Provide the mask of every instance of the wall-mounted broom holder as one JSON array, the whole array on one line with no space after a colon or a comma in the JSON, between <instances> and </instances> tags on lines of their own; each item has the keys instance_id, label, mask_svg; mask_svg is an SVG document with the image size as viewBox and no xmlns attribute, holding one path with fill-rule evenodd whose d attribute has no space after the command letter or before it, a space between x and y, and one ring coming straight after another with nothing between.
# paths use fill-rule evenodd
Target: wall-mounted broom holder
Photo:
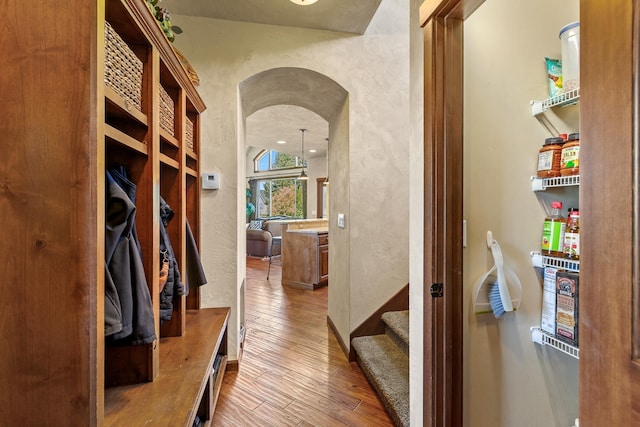
<instances>
[{"instance_id":1,"label":"wall-mounted broom holder","mask_svg":"<svg viewBox=\"0 0 640 427\"><path fill-rule=\"evenodd\" d=\"M501 249L498 243L493 237L492 232L488 230L487 235L487 247L491 252L494 259L494 263L492 267L475 282L473 289L473 298L474 310L476 314L495 313L490 302L490 296L492 288L502 281L503 285L500 289L500 294L503 303L502 305L505 312L514 311L519 307L522 296L522 286L518 277L511 269L504 265Z\"/></svg>"}]
</instances>

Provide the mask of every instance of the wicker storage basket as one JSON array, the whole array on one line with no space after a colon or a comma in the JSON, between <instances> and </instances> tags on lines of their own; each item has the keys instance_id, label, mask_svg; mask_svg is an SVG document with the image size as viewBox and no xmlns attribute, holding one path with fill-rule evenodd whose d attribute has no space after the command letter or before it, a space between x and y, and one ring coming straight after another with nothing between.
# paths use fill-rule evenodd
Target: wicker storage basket
<instances>
[{"instance_id":1,"label":"wicker storage basket","mask_svg":"<svg viewBox=\"0 0 640 427\"><path fill-rule=\"evenodd\" d=\"M160 127L167 132L173 136L175 135L174 130L174 101L167 92L161 84L160 87Z\"/></svg>"},{"instance_id":2,"label":"wicker storage basket","mask_svg":"<svg viewBox=\"0 0 640 427\"><path fill-rule=\"evenodd\" d=\"M193 123L187 115L186 120L186 147L193 151L194 149L194 127Z\"/></svg>"},{"instance_id":3,"label":"wicker storage basket","mask_svg":"<svg viewBox=\"0 0 640 427\"><path fill-rule=\"evenodd\" d=\"M114 90L127 101L134 105L137 110L141 111L141 97L142 83L143 63L133 52L116 32L110 24L105 21L105 61L104 80L106 85Z\"/></svg>"}]
</instances>

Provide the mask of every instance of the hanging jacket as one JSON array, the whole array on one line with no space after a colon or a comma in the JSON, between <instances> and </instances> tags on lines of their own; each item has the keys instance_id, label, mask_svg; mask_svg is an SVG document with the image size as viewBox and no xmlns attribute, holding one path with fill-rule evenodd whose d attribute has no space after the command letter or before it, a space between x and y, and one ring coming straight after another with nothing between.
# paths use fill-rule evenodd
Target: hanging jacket
<instances>
[{"instance_id":1,"label":"hanging jacket","mask_svg":"<svg viewBox=\"0 0 640 427\"><path fill-rule=\"evenodd\" d=\"M114 174L121 178L122 170L113 171L109 170L106 174L105 251L105 335L112 342L135 345L152 343L156 338L153 308L140 253L140 246L134 233L136 207L128 194L135 194L135 185L129 181L124 182L126 190L118 184L124 183L116 181Z\"/></svg>"},{"instance_id":2,"label":"hanging jacket","mask_svg":"<svg viewBox=\"0 0 640 427\"><path fill-rule=\"evenodd\" d=\"M188 221L186 221L186 275L185 282L186 292L188 293L190 288L202 286L207 283L207 280L202 265L196 242Z\"/></svg>"},{"instance_id":3,"label":"hanging jacket","mask_svg":"<svg viewBox=\"0 0 640 427\"><path fill-rule=\"evenodd\" d=\"M168 263L168 273L165 285L160 294L160 321L171 320L173 311L173 297L185 295L185 291L180 274L179 265L172 246L167 229L168 224L174 216L174 212L162 197L160 199L160 253L161 260L166 259Z\"/></svg>"}]
</instances>

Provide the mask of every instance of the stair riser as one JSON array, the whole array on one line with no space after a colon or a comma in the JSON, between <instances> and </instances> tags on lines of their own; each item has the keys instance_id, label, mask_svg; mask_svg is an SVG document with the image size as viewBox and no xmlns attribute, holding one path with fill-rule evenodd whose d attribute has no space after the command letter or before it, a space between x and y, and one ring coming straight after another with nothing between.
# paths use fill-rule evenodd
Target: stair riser
<instances>
[{"instance_id":1,"label":"stair riser","mask_svg":"<svg viewBox=\"0 0 640 427\"><path fill-rule=\"evenodd\" d=\"M385 327L385 332L400 349L402 350L404 354L409 355L409 342L406 341L401 337L392 329L388 327Z\"/></svg>"}]
</instances>

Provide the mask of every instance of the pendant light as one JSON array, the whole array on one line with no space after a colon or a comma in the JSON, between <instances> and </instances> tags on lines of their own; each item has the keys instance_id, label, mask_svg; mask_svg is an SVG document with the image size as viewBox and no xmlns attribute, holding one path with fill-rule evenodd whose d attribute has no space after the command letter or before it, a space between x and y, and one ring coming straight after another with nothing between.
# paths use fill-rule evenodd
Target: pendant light
<instances>
[{"instance_id":1,"label":"pendant light","mask_svg":"<svg viewBox=\"0 0 640 427\"><path fill-rule=\"evenodd\" d=\"M327 176L323 184L324 185L326 186L329 185L329 146L327 145ZM329 138L325 138L325 139L327 142L328 145L329 142Z\"/></svg>"},{"instance_id":2,"label":"pendant light","mask_svg":"<svg viewBox=\"0 0 640 427\"><path fill-rule=\"evenodd\" d=\"M310 5L316 3L317 0L289 0L292 2L298 5L305 6Z\"/></svg>"},{"instance_id":3,"label":"pendant light","mask_svg":"<svg viewBox=\"0 0 640 427\"><path fill-rule=\"evenodd\" d=\"M301 150L302 156L301 154L302 171L299 177L297 178L300 180L306 180L309 178L308 177L305 172L304 165L305 167L304 152L304 133L308 130L300 128L301 134Z\"/></svg>"}]
</instances>

